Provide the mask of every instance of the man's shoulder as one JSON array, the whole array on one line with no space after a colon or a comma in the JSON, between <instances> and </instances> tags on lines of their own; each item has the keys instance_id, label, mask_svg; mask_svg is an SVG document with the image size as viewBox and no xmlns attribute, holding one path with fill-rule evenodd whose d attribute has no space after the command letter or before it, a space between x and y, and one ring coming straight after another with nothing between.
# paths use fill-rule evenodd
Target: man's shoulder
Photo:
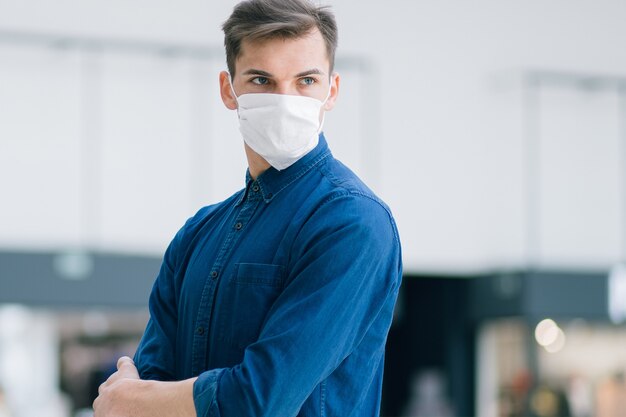
<instances>
[{"instance_id":1,"label":"man's shoulder","mask_svg":"<svg viewBox=\"0 0 626 417\"><path fill-rule=\"evenodd\" d=\"M294 260L312 248L319 248L319 242L323 242L325 250L346 254L353 250L366 251L374 256L387 258L389 262L401 264L401 248L398 230L390 208L354 173L340 161L332 159L317 167L318 175L317 180L311 182L317 186L311 196L312 203L304 221L294 226L299 228L292 248L297 255Z\"/></svg>"},{"instance_id":2,"label":"man's shoulder","mask_svg":"<svg viewBox=\"0 0 626 417\"><path fill-rule=\"evenodd\" d=\"M210 222L213 218L221 213L234 203L241 195L241 190L224 200L214 204L205 206L199 209L194 215L190 217L178 231L171 242L166 252L166 257L170 256L174 264L182 264L189 253L189 249L193 247L193 243L201 233L203 226Z\"/></svg>"},{"instance_id":3,"label":"man's shoulder","mask_svg":"<svg viewBox=\"0 0 626 417\"><path fill-rule=\"evenodd\" d=\"M360 179L358 175L340 161L331 157L327 163L320 165L319 170L320 173L327 183L327 188L326 192L328 201L340 197L349 198L354 201L355 205L365 207L378 206L386 212L391 218L391 211L385 202L376 195L374 191Z\"/></svg>"},{"instance_id":4,"label":"man's shoulder","mask_svg":"<svg viewBox=\"0 0 626 417\"><path fill-rule=\"evenodd\" d=\"M215 216L232 206L241 196L243 190L240 190L226 199L220 202L201 207L195 214L188 219L178 233L182 240L188 239L196 234L198 230L202 228L205 223Z\"/></svg>"},{"instance_id":5,"label":"man's shoulder","mask_svg":"<svg viewBox=\"0 0 626 417\"><path fill-rule=\"evenodd\" d=\"M358 224L361 228L371 229L374 234L384 234L389 233L394 236L396 241L399 241L397 227L391 210L387 204L379 197L349 168L338 160L332 158L317 168L324 182L317 189L322 189L315 212L311 218L316 219L323 218L324 223L337 225Z\"/></svg>"}]
</instances>

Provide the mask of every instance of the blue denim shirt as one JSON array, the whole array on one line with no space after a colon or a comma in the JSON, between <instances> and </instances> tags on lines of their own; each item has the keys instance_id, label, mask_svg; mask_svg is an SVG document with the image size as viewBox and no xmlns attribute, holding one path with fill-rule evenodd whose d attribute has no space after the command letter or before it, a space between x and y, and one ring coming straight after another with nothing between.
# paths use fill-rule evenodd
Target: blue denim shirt
<instances>
[{"instance_id":1,"label":"blue denim shirt","mask_svg":"<svg viewBox=\"0 0 626 417\"><path fill-rule=\"evenodd\" d=\"M149 300L150 319L134 359L142 379L170 381L199 376L192 391L198 416L225 417L351 417L379 416L385 344L401 279L401 259L399 237L390 211L350 170L332 157L324 136L320 134L320 142L315 149L285 170L268 169L254 181L248 173L246 187L225 201L202 209L181 228L168 248Z\"/></svg>"}]
</instances>

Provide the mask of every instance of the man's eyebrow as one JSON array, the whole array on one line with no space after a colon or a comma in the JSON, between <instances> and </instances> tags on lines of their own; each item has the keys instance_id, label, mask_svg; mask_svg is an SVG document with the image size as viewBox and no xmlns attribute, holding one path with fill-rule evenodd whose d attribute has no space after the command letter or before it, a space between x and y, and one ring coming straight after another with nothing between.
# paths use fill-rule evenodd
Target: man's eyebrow
<instances>
[{"instance_id":1,"label":"man's eyebrow","mask_svg":"<svg viewBox=\"0 0 626 417\"><path fill-rule=\"evenodd\" d=\"M269 73L265 71L257 69L248 69L241 74L246 75L258 75L266 77L272 77L272 74Z\"/></svg>"},{"instance_id":2,"label":"man's eyebrow","mask_svg":"<svg viewBox=\"0 0 626 417\"><path fill-rule=\"evenodd\" d=\"M299 73L295 76L296 78L301 77L303 77L311 75L324 75L324 72L316 68L314 68Z\"/></svg>"},{"instance_id":3,"label":"man's eyebrow","mask_svg":"<svg viewBox=\"0 0 626 417\"><path fill-rule=\"evenodd\" d=\"M324 72L317 68L313 68L299 73L293 77L296 78L305 77L311 75L324 75ZM270 73L262 70L256 69L248 69L241 74L246 75L258 75L270 78L274 76Z\"/></svg>"}]
</instances>

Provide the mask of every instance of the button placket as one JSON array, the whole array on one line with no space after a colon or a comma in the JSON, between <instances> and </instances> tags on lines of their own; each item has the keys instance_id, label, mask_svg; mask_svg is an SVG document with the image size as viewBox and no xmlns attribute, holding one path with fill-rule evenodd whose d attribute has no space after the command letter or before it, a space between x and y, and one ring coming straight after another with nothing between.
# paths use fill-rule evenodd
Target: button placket
<instances>
[{"instance_id":1,"label":"button placket","mask_svg":"<svg viewBox=\"0 0 626 417\"><path fill-rule=\"evenodd\" d=\"M208 360L206 347L207 339L211 337L213 323L212 308L216 290L220 283L219 277L223 271L221 271L227 261L236 242L242 234L238 233L251 218L260 200L259 194L256 194L254 198L247 198L240 207L240 211L235 219L235 223L229 234L225 237L224 241L209 273L210 280L208 279L201 297L201 305L196 318L196 323L194 339L192 351L192 371L199 374L204 368L205 364Z\"/></svg>"}]
</instances>

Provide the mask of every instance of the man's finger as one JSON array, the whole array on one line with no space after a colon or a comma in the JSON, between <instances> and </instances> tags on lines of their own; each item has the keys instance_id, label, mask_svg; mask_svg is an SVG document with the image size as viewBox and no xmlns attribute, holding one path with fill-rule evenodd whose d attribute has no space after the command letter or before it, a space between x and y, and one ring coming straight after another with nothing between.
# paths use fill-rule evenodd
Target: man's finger
<instances>
[{"instance_id":1,"label":"man's finger","mask_svg":"<svg viewBox=\"0 0 626 417\"><path fill-rule=\"evenodd\" d=\"M128 356L124 356L119 358L117 362L117 366L118 372L122 377L126 378L130 378L139 379L138 371L137 370L132 359Z\"/></svg>"},{"instance_id":2,"label":"man's finger","mask_svg":"<svg viewBox=\"0 0 626 417\"><path fill-rule=\"evenodd\" d=\"M127 356L123 356L119 358L117 362L117 367L118 371L124 364L130 364L134 366L134 361L129 357Z\"/></svg>"}]
</instances>

